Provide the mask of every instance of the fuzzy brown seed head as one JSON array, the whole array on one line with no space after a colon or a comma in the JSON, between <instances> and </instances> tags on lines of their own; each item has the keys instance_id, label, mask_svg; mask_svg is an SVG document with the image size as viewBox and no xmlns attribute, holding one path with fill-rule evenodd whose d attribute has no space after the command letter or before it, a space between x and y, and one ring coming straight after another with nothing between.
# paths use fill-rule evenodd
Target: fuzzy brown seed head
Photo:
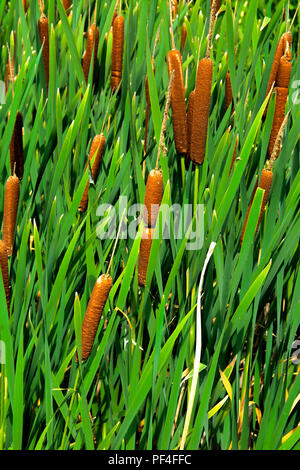
<instances>
[{"instance_id":1,"label":"fuzzy brown seed head","mask_svg":"<svg viewBox=\"0 0 300 470\"><path fill-rule=\"evenodd\" d=\"M14 236L15 231L20 189L20 183L19 178L15 175L8 177L5 188L4 204L3 223L3 240L6 246L8 256L11 256L13 248Z\"/></svg>"},{"instance_id":2,"label":"fuzzy brown seed head","mask_svg":"<svg viewBox=\"0 0 300 470\"><path fill-rule=\"evenodd\" d=\"M148 266L149 258L151 249L152 241L154 234L154 228L144 227L141 241L140 246L139 256L138 275L138 282L140 286L145 286Z\"/></svg>"},{"instance_id":3,"label":"fuzzy brown seed head","mask_svg":"<svg viewBox=\"0 0 300 470\"><path fill-rule=\"evenodd\" d=\"M192 127L193 117L194 104L195 94L195 90L192 90L189 96L187 114L187 122L188 142L188 154L190 157L191 138Z\"/></svg>"},{"instance_id":4,"label":"fuzzy brown seed head","mask_svg":"<svg viewBox=\"0 0 300 470\"><path fill-rule=\"evenodd\" d=\"M43 47L42 53L44 66L47 88L48 90L49 80L49 29L48 18L44 15L43 15L39 18L38 23L38 28L40 40L40 42Z\"/></svg>"},{"instance_id":5,"label":"fuzzy brown seed head","mask_svg":"<svg viewBox=\"0 0 300 470\"><path fill-rule=\"evenodd\" d=\"M89 160L91 163L94 157L94 162L92 165L92 177L95 183L98 176L101 160L104 152L106 140L103 133L95 136L92 142L91 147L89 154ZM88 204L88 197L89 181L88 181L83 194L79 207L79 212L85 212L87 208ZM85 168L87 170L88 161Z\"/></svg>"},{"instance_id":6,"label":"fuzzy brown seed head","mask_svg":"<svg viewBox=\"0 0 300 470\"><path fill-rule=\"evenodd\" d=\"M122 15L117 15L113 23L113 40L112 45L111 68L111 86L113 93L117 90L122 78L122 66L123 58L124 36L124 31L125 21Z\"/></svg>"},{"instance_id":7,"label":"fuzzy brown seed head","mask_svg":"<svg viewBox=\"0 0 300 470\"><path fill-rule=\"evenodd\" d=\"M277 75L276 80L276 85L277 87L288 88L289 86L290 79L292 67L292 65L290 60L292 55L288 54L281 57Z\"/></svg>"},{"instance_id":8,"label":"fuzzy brown seed head","mask_svg":"<svg viewBox=\"0 0 300 470\"><path fill-rule=\"evenodd\" d=\"M274 83L276 83L280 62L281 57L284 55L287 49L287 43L289 44L289 48L291 47L292 41L292 36L290 32L287 32L282 35L277 45L273 61L269 79L267 89L266 96L268 95ZM264 112L264 117L265 117L267 113L268 105L267 105Z\"/></svg>"},{"instance_id":9,"label":"fuzzy brown seed head","mask_svg":"<svg viewBox=\"0 0 300 470\"><path fill-rule=\"evenodd\" d=\"M172 116L174 137L176 150L178 154L186 154L188 149L187 128L187 122L185 98L185 91L183 73L181 55L178 50L171 50L168 54L168 63L169 77L174 69L175 73L174 80L172 88L171 97Z\"/></svg>"},{"instance_id":10,"label":"fuzzy brown seed head","mask_svg":"<svg viewBox=\"0 0 300 470\"><path fill-rule=\"evenodd\" d=\"M112 277L108 274L104 274L99 277L94 286L87 308L82 325L82 361L87 360L91 353L101 317L110 291L112 286ZM78 361L78 356L76 358Z\"/></svg>"},{"instance_id":11,"label":"fuzzy brown seed head","mask_svg":"<svg viewBox=\"0 0 300 470\"><path fill-rule=\"evenodd\" d=\"M16 119L10 145L10 160L11 174L15 173L21 181L23 176L24 170L24 162L23 139L22 131L23 127L23 119L22 115L18 110L16 117Z\"/></svg>"},{"instance_id":12,"label":"fuzzy brown seed head","mask_svg":"<svg viewBox=\"0 0 300 470\"><path fill-rule=\"evenodd\" d=\"M271 131L268 148L268 154L271 158L277 136L279 132L285 116L285 112L288 95L289 91L287 88L277 87L276 90L276 96L275 107L272 126ZM279 146L278 151L279 155L280 148ZM275 159L279 156L277 155Z\"/></svg>"},{"instance_id":13,"label":"fuzzy brown seed head","mask_svg":"<svg viewBox=\"0 0 300 470\"><path fill-rule=\"evenodd\" d=\"M288 44L289 49L290 49L292 45L292 36L291 32L287 32L282 35L280 40L282 45L282 54L284 54L287 48L287 42Z\"/></svg>"},{"instance_id":14,"label":"fuzzy brown seed head","mask_svg":"<svg viewBox=\"0 0 300 470\"><path fill-rule=\"evenodd\" d=\"M227 71L225 81L225 105L226 111L232 103L233 98L231 80L230 73L231 72Z\"/></svg>"},{"instance_id":15,"label":"fuzzy brown seed head","mask_svg":"<svg viewBox=\"0 0 300 470\"><path fill-rule=\"evenodd\" d=\"M87 34L86 49L83 58L83 70L86 82L88 82L88 79L91 61L93 52L94 52L93 72L93 76L95 71L97 60L97 56L99 40L99 28L94 24L89 27Z\"/></svg>"},{"instance_id":16,"label":"fuzzy brown seed head","mask_svg":"<svg viewBox=\"0 0 300 470\"><path fill-rule=\"evenodd\" d=\"M9 279L8 260L8 256L6 246L2 239L1 241L0 239L0 267L2 275L3 283L5 292L6 300L8 311L9 313L10 307L10 292Z\"/></svg>"},{"instance_id":17,"label":"fuzzy brown seed head","mask_svg":"<svg viewBox=\"0 0 300 470\"><path fill-rule=\"evenodd\" d=\"M211 58L204 58L199 63L197 74L195 93L193 118L191 140L191 158L194 163L198 164L202 164L205 158L209 112L211 96L212 77L213 69L213 64Z\"/></svg>"},{"instance_id":18,"label":"fuzzy brown seed head","mask_svg":"<svg viewBox=\"0 0 300 470\"><path fill-rule=\"evenodd\" d=\"M144 219L145 224L149 227L155 227L156 222L162 198L163 192L163 175L161 169L154 169L149 173L147 181L144 203L145 206Z\"/></svg>"}]
</instances>

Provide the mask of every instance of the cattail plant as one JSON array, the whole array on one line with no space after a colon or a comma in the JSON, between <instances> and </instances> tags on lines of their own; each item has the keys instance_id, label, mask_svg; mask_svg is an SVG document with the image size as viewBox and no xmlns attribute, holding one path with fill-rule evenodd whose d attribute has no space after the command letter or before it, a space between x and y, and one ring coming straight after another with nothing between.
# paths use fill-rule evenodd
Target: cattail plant
<instances>
[{"instance_id":1,"label":"cattail plant","mask_svg":"<svg viewBox=\"0 0 300 470\"><path fill-rule=\"evenodd\" d=\"M113 283L112 279L109 273L112 263L117 244L122 226L122 222L125 211L124 211L121 217L119 228L113 249L112 255L107 269L106 273L101 275L97 280L94 286L85 314L82 325L81 332L82 354L82 360L83 362L87 360L91 353L98 328L101 317ZM78 355L76 351L75 359L78 363Z\"/></svg>"},{"instance_id":2,"label":"cattail plant","mask_svg":"<svg viewBox=\"0 0 300 470\"><path fill-rule=\"evenodd\" d=\"M149 86L148 75L146 75L145 85L146 103L146 112L145 127L144 148L144 154L146 154L147 150L148 130L150 111L151 106L150 99ZM160 31L160 27L159 25L155 39L152 56L151 61L152 69L155 76L155 67L154 62L156 46L158 42L159 38Z\"/></svg>"},{"instance_id":3,"label":"cattail plant","mask_svg":"<svg viewBox=\"0 0 300 470\"><path fill-rule=\"evenodd\" d=\"M49 24L48 19L44 13L43 12L43 4L41 0L40 1L40 7L41 15L39 19L38 20L38 27L40 42L43 48L42 52L43 60L47 89L48 91L49 81Z\"/></svg>"},{"instance_id":4,"label":"cattail plant","mask_svg":"<svg viewBox=\"0 0 300 470\"><path fill-rule=\"evenodd\" d=\"M155 170L152 170L149 175L147 180L144 204L146 210L143 217L146 225L143 229L142 239L141 239L139 256L138 271L138 282L140 286L145 286L149 259L154 232L162 197L163 189L163 176L162 172L158 167L159 159L161 151L165 152L164 135L166 127L167 121L171 98L171 92L173 84L175 72L172 71L169 82L167 97L161 131Z\"/></svg>"},{"instance_id":5,"label":"cattail plant","mask_svg":"<svg viewBox=\"0 0 300 470\"><path fill-rule=\"evenodd\" d=\"M10 294L9 277L8 260L8 256L6 246L2 239L1 241L0 239L0 266L3 282L5 293L8 312L9 312L10 308Z\"/></svg>"},{"instance_id":6,"label":"cattail plant","mask_svg":"<svg viewBox=\"0 0 300 470\"><path fill-rule=\"evenodd\" d=\"M16 119L12 136L10 146L10 160L11 174L15 172L20 180L23 178L24 168L24 162L23 139L22 133L23 125L23 119L22 115L18 110L16 117Z\"/></svg>"},{"instance_id":7,"label":"cattail plant","mask_svg":"<svg viewBox=\"0 0 300 470\"><path fill-rule=\"evenodd\" d=\"M149 227L155 227L156 222L162 198L163 192L163 175L161 169L153 169L149 174L147 179L145 195L144 204L145 208L144 217L144 223Z\"/></svg>"},{"instance_id":8,"label":"cattail plant","mask_svg":"<svg viewBox=\"0 0 300 470\"><path fill-rule=\"evenodd\" d=\"M190 156L191 138L192 127L193 117L194 104L195 94L195 90L192 90L189 96L188 102L187 115L187 124L188 144L188 156Z\"/></svg>"},{"instance_id":9,"label":"cattail plant","mask_svg":"<svg viewBox=\"0 0 300 470\"><path fill-rule=\"evenodd\" d=\"M254 197L258 187L264 190L263 200L261 206L259 217L256 228L256 234L260 224L269 196L271 190L273 179L273 171L272 171L274 163L278 156L281 149L284 130L288 121L289 113L287 113L282 123L277 136L272 154L267 166L267 168L263 169L259 183L257 181L254 188L247 213L245 221L243 227L241 237L241 246L242 244L247 224Z\"/></svg>"},{"instance_id":10,"label":"cattail plant","mask_svg":"<svg viewBox=\"0 0 300 470\"><path fill-rule=\"evenodd\" d=\"M268 95L271 90L272 87L276 81L277 76L279 68L281 58L285 53L287 45L288 44L290 49L290 47L292 42L292 36L290 31L285 33L281 36L281 37L277 45L274 56L271 70L267 87L266 97ZM267 105L264 111L264 117L265 117L267 113L268 105Z\"/></svg>"},{"instance_id":11,"label":"cattail plant","mask_svg":"<svg viewBox=\"0 0 300 470\"><path fill-rule=\"evenodd\" d=\"M144 227L143 230L142 237L140 245L139 257L138 272L138 282L140 286L145 286L148 266L149 258L155 229L151 227Z\"/></svg>"},{"instance_id":12,"label":"cattail plant","mask_svg":"<svg viewBox=\"0 0 300 470\"><path fill-rule=\"evenodd\" d=\"M171 31L172 45L173 49L169 51L167 59L169 75L174 71L174 81L171 96L172 118L175 146L176 150L178 154L186 154L188 146L187 129L187 121L185 97L185 91L181 56L180 51L175 48L175 43L172 28L172 15L170 14L171 22ZM171 3L170 5L170 11L171 12Z\"/></svg>"},{"instance_id":13,"label":"cattail plant","mask_svg":"<svg viewBox=\"0 0 300 470\"><path fill-rule=\"evenodd\" d=\"M290 80L291 70L291 56L288 44L285 54L281 57L278 71L276 81L276 94L275 107L271 131L268 148L268 153L270 157L272 155L276 140L278 134L285 116L285 110L289 92L288 88Z\"/></svg>"},{"instance_id":14,"label":"cattail plant","mask_svg":"<svg viewBox=\"0 0 300 470\"><path fill-rule=\"evenodd\" d=\"M87 360L91 353L101 317L112 286L112 277L108 274L102 274L97 280L94 286L85 314L82 325L81 335L82 349L82 360L83 362ZM76 360L78 361L78 356L76 356Z\"/></svg>"},{"instance_id":15,"label":"cattail plant","mask_svg":"<svg viewBox=\"0 0 300 470\"><path fill-rule=\"evenodd\" d=\"M233 98L232 88L231 81L230 73L231 72L227 71L225 81L225 109L227 110L230 106L232 104Z\"/></svg>"},{"instance_id":16,"label":"cattail plant","mask_svg":"<svg viewBox=\"0 0 300 470\"><path fill-rule=\"evenodd\" d=\"M14 174L15 175L8 177L5 188L4 204L3 223L3 240L6 246L8 256L11 256L13 248L14 238L16 223L18 206L20 189L20 182L18 177Z\"/></svg>"},{"instance_id":17,"label":"cattail plant","mask_svg":"<svg viewBox=\"0 0 300 470\"><path fill-rule=\"evenodd\" d=\"M89 154L88 161L86 166L86 170L89 163L94 159L91 170L92 170L92 177L95 183L98 176L100 164L104 151L106 142L104 134L100 133L100 134L95 136L92 142L91 148ZM88 199L89 181L88 181L85 188L79 207L79 212L85 212L87 208L88 204Z\"/></svg>"},{"instance_id":18,"label":"cattail plant","mask_svg":"<svg viewBox=\"0 0 300 470\"><path fill-rule=\"evenodd\" d=\"M207 46L206 57L200 60L197 71L194 104L194 109L192 126L190 156L192 161L197 164L202 164L204 160L206 151L207 132L208 126L210 102L211 98L212 75L213 71L213 63L210 56L211 45L216 8L216 0L214 0L212 4L210 19L208 42Z\"/></svg>"},{"instance_id":19,"label":"cattail plant","mask_svg":"<svg viewBox=\"0 0 300 470\"><path fill-rule=\"evenodd\" d=\"M112 46L111 69L111 87L113 94L117 90L121 82L122 78L123 49L124 47L124 30L125 22L124 18L121 14L117 15L113 23L113 37Z\"/></svg>"},{"instance_id":20,"label":"cattail plant","mask_svg":"<svg viewBox=\"0 0 300 470\"><path fill-rule=\"evenodd\" d=\"M88 29L87 33L86 48L83 58L83 70L86 82L87 84L88 80L89 74L93 52L94 52L93 69L93 77L94 77L97 61L97 56L99 40L99 29L94 23Z\"/></svg>"}]
</instances>

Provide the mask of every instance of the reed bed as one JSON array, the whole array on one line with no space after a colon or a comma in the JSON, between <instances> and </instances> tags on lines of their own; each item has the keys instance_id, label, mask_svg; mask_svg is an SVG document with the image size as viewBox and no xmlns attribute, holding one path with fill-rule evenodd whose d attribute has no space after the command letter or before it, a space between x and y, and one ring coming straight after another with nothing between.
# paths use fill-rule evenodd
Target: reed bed
<instances>
[{"instance_id":1,"label":"reed bed","mask_svg":"<svg viewBox=\"0 0 300 470\"><path fill-rule=\"evenodd\" d=\"M176 12L172 2L153 1L27 2L0 2L1 38L0 71L7 84L1 87L0 124L0 450L110 450L115 455L149 449L174 455L180 450L300 450L299 441L299 292L300 175L299 144L300 109L295 99L298 74L299 13L297 1L267 2L178 2ZM226 91L225 75L229 69L231 88ZM271 70L277 45L276 70ZM266 104L268 81L271 100ZM224 113L227 102L233 113ZM187 35L183 42L183 24Z\"/></svg>"}]
</instances>

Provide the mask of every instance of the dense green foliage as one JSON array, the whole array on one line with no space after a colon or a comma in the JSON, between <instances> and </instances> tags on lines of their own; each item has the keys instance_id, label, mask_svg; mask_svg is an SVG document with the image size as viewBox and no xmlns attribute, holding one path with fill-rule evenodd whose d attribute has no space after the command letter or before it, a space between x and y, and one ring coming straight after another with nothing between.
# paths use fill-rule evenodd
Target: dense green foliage
<instances>
[{"instance_id":1,"label":"dense green foliage","mask_svg":"<svg viewBox=\"0 0 300 470\"><path fill-rule=\"evenodd\" d=\"M204 203L204 247L193 251L185 249L187 239L175 239L172 229L170 239L153 241L146 289L137 286L137 265L140 239L119 239L111 267L113 284L91 356L83 365L75 362L75 351L80 345L82 319L96 278L107 270L115 240L100 240L95 232L100 219L96 212L99 203L112 204L119 211L120 196L126 196L130 205L144 200L143 163L147 174L155 165L168 84L167 54L171 47L167 0L128 0L121 3L126 25L121 93L112 96L110 85L112 34L110 28L116 1L97 1L97 22L100 32L95 85L85 86L81 62L89 18L88 1L75 0L71 16L67 16L60 0L45 0L45 10L50 22L50 81L47 95L37 24L40 14L38 0L32 0L25 15L21 0L0 0L1 79L5 72L9 47L15 51L16 82L10 87L0 111L0 221L3 217L4 185L10 173L9 146L17 110L23 114L25 167L21 188L14 252L10 259L11 311L8 317L1 275L0 280L0 339L6 346L6 364L0 365L0 449L179 449L189 401L196 341L195 316L200 275L211 241L217 244L207 268L203 286L201 367L185 448L190 449L300 449L299 405L300 367L292 358L300 324L299 215L300 177L300 106L295 100L294 80L300 79L298 17L293 25L292 72L288 107L291 111L279 157L274 166L274 181L266 210L256 236L255 232L263 191L256 194L242 248L239 240L254 185L267 160L267 150L275 102L272 96L266 120L262 120L268 78L277 42L295 13L296 1L223 1L214 28L212 56L214 67L206 159L196 170L175 153L171 110L166 131L166 154L159 159L164 179L163 204ZM183 55L183 70L187 83L186 98L194 87L197 61L205 55L211 1L197 0L193 2L180 1L173 27L176 46L180 47L181 29L186 16L187 40ZM92 139L102 128L107 142L96 185L90 185L88 211L82 215L77 210L89 173L84 169ZM233 123L224 105L224 82L228 66L231 74L235 113ZM147 155L143 154L146 103L145 78L148 72L151 104ZM158 26L161 32L155 56L155 77L151 67L151 57ZM235 167L229 172L237 135L239 140Z\"/></svg>"}]
</instances>

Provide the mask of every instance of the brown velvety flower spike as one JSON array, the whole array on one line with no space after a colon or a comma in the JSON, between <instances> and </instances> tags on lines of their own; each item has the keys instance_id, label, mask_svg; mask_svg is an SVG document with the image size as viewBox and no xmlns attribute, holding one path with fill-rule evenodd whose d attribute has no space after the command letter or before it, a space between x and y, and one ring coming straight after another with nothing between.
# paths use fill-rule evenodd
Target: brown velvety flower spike
<instances>
[{"instance_id":1,"label":"brown velvety flower spike","mask_svg":"<svg viewBox=\"0 0 300 470\"><path fill-rule=\"evenodd\" d=\"M153 169L149 174L147 179L145 196L144 203L145 207L144 220L145 224L149 227L155 227L156 222L162 198L163 192L163 175L161 169Z\"/></svg>"},{"instance_id":2,"label":"brown velvety flower spike","mask_svg":"<svg viewBox=\"0 0 300 470\"><path fill-rule=\"evenodd\" d=\"M0 241L0 267L2 275L3 282L5 293L8 312L9 312L10 308L10 294L9 279L8 260L8 256L6 247L5 243L1 240Z\"/></svg>"},{"instance_id":3,"label":"brown velvety flower spike","mask_svg":"<svg viewBox=\"0 0 300 470\"><path fill-rule=\"evenodd\" d=\"M187 120L185 104L185 91L183 75L181 55L179 51L173 48L168 54L168 64L169 76L174 69L175 73L171 96L172 117L174 137L176 150L178 154L186 154L188 146L187 131Z\"/></svg>"},{"instance_id":4,"label":"brown velvety flower spike","mask_svg":"<svg viewBox=\"0 0 300 470\"><path fill-rule=\"evenodd\" d=\"M21 180L23 176L24 170L24 162L23 139L22 131L23 127L23 119L22 115L18 110L16 117L16 119L10 145L10 159L11 175L15 172L19 179Z\"/></svg>"},{"instance_id":5,"label":"brown velvety flower spike","mask_svg":"<svg viewBox=\"0 0 300 470\"><path fill-rule=\"evenodd\" d=\"M5 188L4 206L3 221L3 240L6 246L8 256L11 256L13 248L15 230L19 198L20 187L20 183L19 178L15 175L8 177Z\"/></svg>"},{"instance_id":6,"label":"brown velvety flower spike","mask_svg":"<svg viewBox=\"0 0 300 470\"><path fill-rule=\"evenodd\" d=\"M123 15L117 15L113 23L113 39L112 46L111 69L111 87L113 92L116 91L121 81L122 77L123 50L124 44L124 31L125 21Z\"/></svg>"},{"instance_id":7,"label":"brown velvety flower spike","mask_svg":"<svg viewBox=\"0 0 300 470\"><path fill-rule=\"evenodd\" d=\"M43 14L42 14L38 21L38 28L40 40L40 42L43 47L42 53L45 75L47 88L48 90L49 80L49 27L48 18Z\"/></svg>"},{"instance_id":8,"label":"brown velvety flower spike","mask_svg":"<svg viewBox=\"0 0 300 470\"><path fill-rule=\"evenodd\" d=\"M106 142L105 137L103 133L95 136L92 143L89 155L89 159L90 163L93 159L96 152L96 156L94 162L92 166L92 177L95 183L98 176L100 164L104 151ZM85 212L87 208L88 204L88 197L89 181L88 181L83 194L79 207L79 212ZM87 164L85 168L88 166L88 161Z\"/></svg>"},{"instance_id":9,"label":"brown velvety flower spike","mask_svg":"<svg viewBox=\"0 0 300 470\"><path fill-rule=\"evenodd\" d=\"M110 291L112 286L112 277L108 274L103 274L97 280L93 289L87 308L82 325L82 361L86 361L91 353L101 317Z\"/></svg>"},{"instance_id":10,"label":"brown velvety flower spike","mask_svg":"<svg viewBox=\"0 0 300 470\"><path fill-rule=\"evenodd\" d=\"M208 124L212 81L213 65L212 60L208 57L201 59L198 67L195 92L193 120L191 138L191 150L190 152L192 161L197 164L202 164L205 158Z\"/></svg>"},{"instance_id":11,"label":"brown velvety flower spike","mask_svg":"<svg viewBox=\"0 0 300 470\"><path fill-rule=\"evenodd\" d=\"M140 286L145 286L149 259L152 244L152 240L154 235L154 228L148 227L144 227L141 241L140 246L139 258L138 271L138 282Z\"/></svg>"},{"instance_id":12,"label":"brown velvety flower spike","mask_svg":"<svg viewBox=\"0 0 300 470\"><path fill-rule=\"evenodd\" d=\"M97 56L99 40L99 28L94 24L88 28L86 45L86 49L83 58L83 70L86 82L87 84L89 74L92 56L94 51L93 70L93 77L95 71L97 60Z\"/></svg>"}]
</instances>

